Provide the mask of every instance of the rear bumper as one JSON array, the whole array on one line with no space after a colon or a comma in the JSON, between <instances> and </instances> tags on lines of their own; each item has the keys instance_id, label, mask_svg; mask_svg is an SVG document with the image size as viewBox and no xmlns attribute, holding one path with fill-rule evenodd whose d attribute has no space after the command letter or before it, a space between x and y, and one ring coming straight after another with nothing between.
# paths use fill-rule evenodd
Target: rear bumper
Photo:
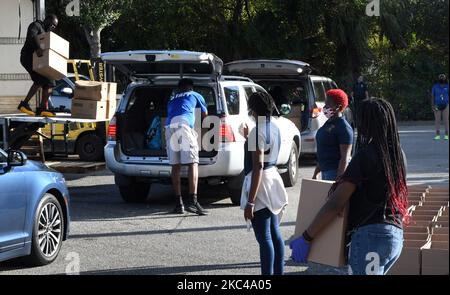
<instances>
[{"instance_id":1,"label":"rear bumper","mask_svg":"<svg viewBox=\"0 0 450 295\"><path fill-rule=\"evenodd\" d=\"M171 171L171 167L166 159L162 159L157 163L145 163L144 159L141 163L135 162L131 163L121 160L120 149L118 145L114 142L108 142L104 149L106 165L113 173L120 174L126 176L156 178L170 178ZM244 154L239 144L233 144L228 144L227 149L218 153L216 157L205 159L200 158L199 171L199 178L218 177L232 177L237 176L243 171L244 161ZM181 177L186 178L188 175L188 171L185 165L181 170Z\"/></svg>"}]
</instances>

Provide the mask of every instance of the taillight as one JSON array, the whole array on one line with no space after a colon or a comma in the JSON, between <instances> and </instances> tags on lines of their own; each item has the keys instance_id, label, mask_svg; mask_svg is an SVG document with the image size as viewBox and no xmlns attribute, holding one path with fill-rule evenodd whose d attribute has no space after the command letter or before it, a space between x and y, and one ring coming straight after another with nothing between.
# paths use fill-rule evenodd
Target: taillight
<instances>
[{"instance_id":1,"label":"taillight","mask_svg":"<svg viewBox=\"0 0 450 295\"><path fill-rule=\"evenodd\" d=\"M116 141L117 129L117 124L116 126L117 120L115 116L110 120L107 133L108 141Z\"/></svg>"},{"instance_id":2,"label":"taillight","mask_svg":"<svg viewBox=\"0 0 450 295\"><path fill-rule=\"evenodd\" d=\"M311 111L311 118L317 118L320 114L322 110L322 109L318 107L314 107Z\"/></svg>"},{"instance_id":3,"label":"taillight","mask_svg":"<svg viewBox=\"0 0 450 295\"><path fill-rule=\"evenodd\" d=\"M231 126L226 122L223 118L220 127L220 133L219 135L223 143L224 142L233 142L237 141L235 139L234 133Z\"/></svg>"}]
</instances>

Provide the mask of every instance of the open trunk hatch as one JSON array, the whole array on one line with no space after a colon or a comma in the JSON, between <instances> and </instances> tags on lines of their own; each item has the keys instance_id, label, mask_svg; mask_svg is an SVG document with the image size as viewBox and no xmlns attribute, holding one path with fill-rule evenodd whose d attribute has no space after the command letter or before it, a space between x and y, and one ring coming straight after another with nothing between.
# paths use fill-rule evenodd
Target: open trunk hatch
<instances>
[{"instance_id":1,"label":"open trunk hatch","mask_svg":"<svg viewBox=\"0 0 450 295\"><path fill-rule=\"evenodd\" d=\"M265 76L296 76L300 75L309 74L311 71L310 65L306 63L300 61L286 60L243 60L239 61L236 61L229 63L224 66L224 70L227 74L238 75L242 75L250 77Z\"/></svg>"},{"instance_id":2,"label":"open trunk hatch","mask_svg":"<svg viewBox=\"0 0 450 295\"><path fill-rule=\"evenodd\" d=\"M131 95L125 111L120 118L120 142L123 152L126 156L137 157L167 157L165 135L165 124L167 116L167 102L176 90L176 86L161 85L159 86L148 86L136 88ZM200 93L205 99L208 109L208 115L217 115L217 109L214 88L205 86L197 86L194 90ZM199 156L210 158L216 155L218 151L206 152L200 148ZM151 135L161 138L155 141L150 141ZM151 129L155 124L159 126L159 130ZM202 137L209 130L202 129Z\"/></svg>"},{"instance_id":3,"label":"open trunk hatch","mask_svg":"<svg viewBox=\"0 0 450 295\"><path fill-rule=\"evenodd\" d=\"M215 80L222 72L223 64L222 60L213 54L208 53L185 51L159 51L146 50L142 51L114 52L107 53L103 53L101 57L103 61L114 66L130 78L149 78L157 76L185 76L210 77Z\"/></svg>"}]
</instances>

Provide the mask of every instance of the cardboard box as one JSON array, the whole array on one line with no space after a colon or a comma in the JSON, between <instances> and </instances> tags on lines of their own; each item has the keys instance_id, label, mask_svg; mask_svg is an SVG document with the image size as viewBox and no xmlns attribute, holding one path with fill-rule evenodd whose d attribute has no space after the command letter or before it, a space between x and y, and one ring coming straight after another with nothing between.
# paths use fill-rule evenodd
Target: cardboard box
<instances>
[{"instance_id":1,"label":"cardboard box","mask_svg":"<svg viewBox=\"0 0 450 295\"><path fill-rule=\"evenodd\" d=\"M91 81L80 81L75 81L75 87L74 98L77 98L85 100L100 101L107 101L109 97L109 91L110 87L109 83L105 82Z\"/></svg>"},{"instance_id":2,"label":"cardboard box","mask_svg":"<svg viewBox=\"0 0 450 295\"><path fill-rule=\"evenodd\" d=\"M342 216L338 216L316 237L312 243L311 251L308 258L309 261L326 265L337 267L341 267L345 265L345 260L344 256L347 215L346 213ZM308 179L302 179L301 190L294 237L299 237L310 224L313 220L319 211L326 202L328 194L333 182L329 181L323 181Z\"/></svg>"},{"instance_id":3,"label":"cardboard box","mask_svg":"<svg viewBox=\"0 0 450 295\"><path fill-rule=\"evenodd\" d=\"M404 233L422 233L427 234L429 233L429 229L428 227L418 226L405 226L404 229Z\"/></svg>"},{"instance_id":4,"label":"cardboard box","mask_svg":"<svg viewBox=\"0 0 450 295\"><path fill-rule=\"evenodd\" d=\"M425 203L424 201L423 203L424 207L425 205L438 206L447 206L448 208L449 203L448 201L442 200L430 199L426 199Z\"/></svg>"},{"instance_id":5,"label":"cardboard box","mask_svg":"<svg viewBox=\"0 0 450 295\"><path fill-rule=\"evenodd\" d=\"M429 223L436 221L436 216L434 215L424 215L414 214L414 211L411 217L412 221L413 222L420 221L431 222Z\"/></svg>"},{"instance_id":6,"label":"cardboard box","mask_svg":"<svg viewBox=\"0 0 450 295\"><path fill-rule=\"evenodd\" d=\"M117 101L117 83L111 82L107 82L108 86L108 100L112 100Z\"/></svg>"},{"instance_id":7,"label":"cardboard box","mask_svg":"<svg viewBox=\"0 0 450 295\"><path fill-rule=\"evenodd\" d=\"M33 71L34 71L52 80L59 80L66 76L67 76L67 59L50 49L44 51L42 56L38 57L36 53L33 54Z\"/></svg>"},{"instance_id":8,"label":"cardboard box","mask_svg":"<svg viewBox=\"0 0 450 295\"><path fill-rule=\"evenodd\" d=\"M448 235L432 235L431 240L431 247L422 250L422 275L449 275L449 256Z\"/></svg>"},{"instance_id":9,"label":"cardboard box","mask_svg":"<svg viewBox=\"0 0 450 295\"><path fill-rule=\"evenodd\" d=\"M435 227L449 227L449 222L447 221L442 221L436 220L438 221L432 222L430 226Z\"/></svg>"},{"instance_id":10,"label":"cardboard box","mask_svg":"<svg viewBox=\"0 0 450 295\"><path fill-rule=\"evenodd\" d=\"M449 228L447 227L435 227L431 229L431 230L434 236L435 235L449 235Z\"/></svg>"},{"instance_id":11,"label":"cardboard box","mask_svg":"<svg viewBox=\"0 0 450 295\"><path fill-rule=\"evenodd\" d=\"M404 240L421 240L426 241L428 239L429 235L429 233L427 232L416 233L408 232L404 232Z\"/></svg>"},{"instance_id":12,"label":"cardboard box","mask_svg":"<svg viewBox=\"0 0 450 295\"><path fill-rule=\"evenodd\" d=\"M434 205L426 204L424 203L423 205L419 206L416 207L415 210L433 211L440 212L445 210L443 210L445 207L441 205Z\"/></svg>"},{"instance_id":13,"label":"cardboard box","mask_svg":"<svg viewBox=\"0 0 450 295\"><path fill-rule=\"evenodd\" d=\"M108 100L107 103L107 111L106 118L110 119L109 120L114 116L116 109L117 105L117 101L114 99L112 100Z\"/></svg>"},{"instance_id":14,"label":"cardboard box","mask_svg":"<svg viewBox=\"0 0 450 295\"><path fill-rule=\"evenodd\" d=\"M430 247L431 242L428 240L415 241L409 240L411 241L405 240L403 246L402 252L399 258L389 271L387 275L421 275L422 253L422 249Z\"/></svg>"},{"instance_id":15,"label":"cardboard box","mask_svg":"<svg viewBox=\"0 0 450 295\"><path fill-rule=\"evenodd\" d=\"M42 49L47 50L45 49L50 49L57 53L66 59L69 59L69 53L70 43L66 40L56 34L52 32L47 32L37 36L38 40L39 43Z\"/></svg>"},{"instance_id":16,"label":"cardboard box","mask_svg":"<svg viewBox=\"0 0 450 295\"><path fill-rule=\"evenodd\" d=\"M421 227L428 227L432 225L433 223L434 222L426 221L417 221L411 220L410 226Z\"/></svg>"},{"instance_id":17,"label":"cardboard box","mask_svg":"<svg viewBox=\"0 0 450 295\"><path fill-rule=\"evenodd\" d=\"M414 215L426 215L441 216L442 212L442 210L430 210L422 209L421 207L417 207L412 213L413 219L414 217Z\"/></svg>"},{"instance_id":18,"label":"cardboard box","mask_svg":"<svg viewBox=\"0 0 450 295\"><path fill-rule=\"evenodd\" d=\"M100 101L86 100L77 98L72 100L72 107L71 111L72 117L77 118L89 119L98 120L106 120L107 116L108 109L107 101Z\"/></svg>"}]
</instances>

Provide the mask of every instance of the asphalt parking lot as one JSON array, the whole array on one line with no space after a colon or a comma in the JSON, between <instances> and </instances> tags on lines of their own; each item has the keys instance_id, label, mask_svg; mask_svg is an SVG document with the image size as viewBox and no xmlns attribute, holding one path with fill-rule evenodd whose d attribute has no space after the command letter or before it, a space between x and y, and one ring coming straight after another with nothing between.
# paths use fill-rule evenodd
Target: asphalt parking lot
<instances>
[{"instance_id":1,"label":"asphalt parking lot","mask_svg":"<svg viewBox=\"0 0 450 295\"><path fill-rule=\"evenodd\" d=\"M217 194L214 190L198 192L200 200L210 212L209 216L198 217L191 214L180 216L167 213L172 209L172 191L170 186L154 185L147 204L133 205L123 203L113 182L113 175L106 170L86 175L66 175L72 199L72 218L70 239L64 243L61 253L55 262L50 265L38 268L28 268L19 261L0 262L0 274L14 275L21 274L64 274L68 270L73 270L74 257L79 258L79 269L81 274L157 274L161 275L182 274L221 275L231 274L236 275L259 274L259 251L253 233L247 231L242 212L238 207L232 206L228 198ZM402 144L408 159L408 183L428 183L432 185L448 185L449 168L448 141L433 142L433 126L428 123L402 125L400 129ZM294 231L300 188L300 180L296 187L288 189L290 203L282 223L282 232L285 239L290 238ZM296 265L289 261L290 249L286 247L286 274L344 274L346 269L337 269L314 264L304 265ZM312 159L301 159L300 178L311 178L315 164Z\"/></svg>"}]
</instances>

